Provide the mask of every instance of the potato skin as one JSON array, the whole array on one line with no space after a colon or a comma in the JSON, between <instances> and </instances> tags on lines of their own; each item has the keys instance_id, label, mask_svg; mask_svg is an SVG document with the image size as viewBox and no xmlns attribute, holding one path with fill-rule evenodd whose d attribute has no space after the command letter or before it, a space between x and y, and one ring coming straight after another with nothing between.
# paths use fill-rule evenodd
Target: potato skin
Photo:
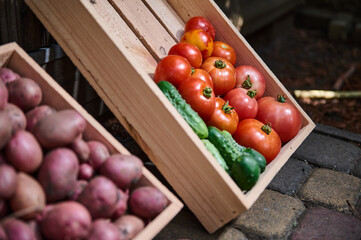
<instances>
[{"instance_id":1,"label":"potato skin","mask_svg":"<svg viewBox=\"0 0 361 240\"><path fill-rule=\"evenodd\" d=\"M4 67L0 68L0 82L1 80L5 84L20 78L20 75L12 70L8 68Z\"/></svg>"},{"instance_id":2,"label":"potato skin","mask_svg":"<svg viewBox=\"0 0 361 240\"><path fill-rule=\"evenodd\" d=\"M34 233L30 227L23 221L18 219L12 218L3 223L3 228L7 236L7 239L11 240L12 239L31 240L36 240L35 234Z\"/></svg>"},{"instance_id":3,"label":"potato skin","mask_svg":"<svg viewBox=\"0 0 361 240\"><path fill-rule=\"evenodd\" d=\"M40 223L40 228L42 233L46 239L59 240L67 239L68 240L86 239L89 233L91 226L91 217L88 211L84 206L77 202L73 201L66 201L55 204L53 208L48 211L43 218Z\"/></svg>"},{"instance_id":4,"label":"potato skin","mask_svg":"<svg viewBox=\"0 0 361 240\"><path fill-rule=\"evenodd\" d=\"M47 105L39 105L41 106L37 106L27 112L26 113L26 122L27 122L26 126L26 130L32 132L33 129L40 120L44 117L52 113L56 112L56 110L51 107Z\"/></svg>"},{"instance_id":5,"label":"potato skin","mask_svg":"<svg viewBox=\"0 0 361 240\"><path fill-rule=\"evenodd\" d=\"M90 153L90 149L87 143L83 138L82 134L81 134L71 143L70 147L76 154L78 157L80 162L85 163L87 163L89 159Z\"/></svg>"},{"instance_id":6,"label":"potato skin","mask_svg":"<svg viewBox=\"0 0 361 240\"><path fill-rule=\"evenodd\" d=\"M14 212L33 207L34 208L42 209L45 205L46 202L44 190L41 186L34 178L27 174L20 171L17 175L17 183L15 192L13 196L9 199L9 203L11 208ZM34 211L34 212L26 215L21 218L25 219L31 219L35 217L38 211Z\"/></svg>"},{"instance_id":7,"label":"potato skin","mask_svg":"<svg viewBox=\"0 0 361 240\"><path fill-rule=\"evenodd\" d=\"M134 215L130 214L126 214L117 219L114 223L118 229L121 234L121 236L120 240L127 240L131 239L136 236L139 232L143 230L145 225L143 220L140 218Z\"/></svg>"},{"instance_id":8,"label":"potato skin","mask_svg":"<svg viewBox=\"0 0 361 240\"><path fill-rule=\"evenodd\" d=\"M43 153L42 149L40 145L34 136L30 132L23 130L19 130L13 135L6 146L5 150L7 159L9 163L15 167L18 171L22 171L26 173L32 173L36 171L40 166L43 160Z\"/></svg>"},{"instance_id":9,"label":"potato skin","mask_svg":"<svg viewBox=\"0 0 361 240\"><path fill-rule=\"evenodd\" d=\"M101 240L105 239L110 240L119 240L120 238L120 234L117 227L112 223L104 219L98 219L93 222L91 230L89 235L87 239L90 240Z\"/></svg>"},{"instance_id":10,"label":"potato skin","mask_svg":"<svg viewBox=\"0 0 361 240\"><path fill-rule=\"evenodd\" d=\"M73 151L67 148L57 148L47 153L44 157L43 163L40 168L38 174L38 181L42 186L46 194L47 201L52 202L59 201L65 199L68 195L72 193L76 184L78 171L79 167L78 159Z\"/></svg>"},{"instance_id":11,"label":"potato skin","mask_svg":"<svg viewBox=\"0 0 361 240\"><path fill-rule=\"evenodd\" d=\"M8 90L9 94L9 102L10 102L16 105L25 112L31 109L40 104L40 103L42 99L42 91L38 83L37 83L33 80L32 79L23 77L10 82L7 85Z\"/></svg>"},{"instance_id":12,"label":"potato skin","mask_svg":"<svg viewBox=\"0 0 361 240\"><path fill-rule=\"evenodd\" d=\"M72 109L66 109L48 115L41 119L38 123L34 128L34 134L40 143L44 148L49 149L66 146L73 142L79 134L80 134L85 130L86 124L85 120L79 113Z\"/></svg>"},{"instance_id":13,"label":"potato skin","mask_svg":"<svg viewBox=\"0 0 361 240\"><path fill-rule=\"evenodd\" d=\"M0 165L0 199L4 198L8 198L12 196L15 192L17 185L17 175L15 170L11 165L4 163Z\"/></svg>"},{"instance_id":14,"label":"potato skin","mask_svg":"<svg viewBox=\"0 0 361 240\"><path fill-rule=\"evenodd\" d=\"M3 111L10 119L11 125L11 133L12 135L16 133L19 130L25 130L26 126L26 117L24 113L20 108L15 105L11 103L7 103Z\"/></svg>"},{"instance_id":15,"label":"potato skin","mask_svg":"<svg viewBox=\"0 0 361 240\"><path fill-rule=\"evenodd\" d=\"M11 137L12 129L12 125L10 117L5 112L1 111L0 112L0 150L5 146Z\"/></svg>"},{"instance_id":16,"label":"potato skin","mask_svg":"<svg viewBox=\"0 0 361 240\"><path fill-rule=\"evenodd\" d=\"M106 146L102 143L98 141L92 140L94 141L88 141L87 143L89 147L90 151L88 161L90 164L94 169L94 170L98 170L99 168L106 160L110 155L110 153Z\"/></svg>"}]
</instances>

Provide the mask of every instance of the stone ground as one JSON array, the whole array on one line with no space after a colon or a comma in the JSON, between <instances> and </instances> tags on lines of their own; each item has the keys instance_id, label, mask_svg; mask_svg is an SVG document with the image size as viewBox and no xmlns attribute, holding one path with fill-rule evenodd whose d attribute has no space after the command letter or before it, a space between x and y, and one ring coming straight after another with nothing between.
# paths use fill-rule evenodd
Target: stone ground
<instances>
[{"instance_id":1,"label":"stone ground","mask_svg":"<svg viewBox=\"0 0 361 240\"><path fill-rule=\"evenodd\" d=\"M235 239L288 239L293 240L324 239L331 240L335 239L356 240L361 240L361 147L361 135L353 134L343 130L321 125L317 125L315 129L296 151L279 172L260 197L250 209L214 233L209 235L200 223L186 206L155 238L156 240L183 239L211 240L216 239L222 240ZM346 135L350 135L352 139L348 139Z\"/></svg>"}]
</instances>

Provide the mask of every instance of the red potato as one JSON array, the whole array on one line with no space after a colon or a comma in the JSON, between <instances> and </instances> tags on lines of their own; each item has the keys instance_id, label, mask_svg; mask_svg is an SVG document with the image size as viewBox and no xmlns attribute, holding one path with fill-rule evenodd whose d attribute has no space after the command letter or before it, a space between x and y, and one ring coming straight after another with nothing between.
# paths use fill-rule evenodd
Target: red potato
<instances>
[{"instance_id":1,"label":"red potato","mask_svg":"<svg viewBox=\"0 0 361 240\"><path fill-rule=\"evenodd\" d=\"M143 186L135 189L131 194L129 200L129 207L132 212L133 213L138 216L145 219L152 219L155 217L166 208L168 204L168 200L162 192L156 188L151 186Z\"/></svg>"},{"instance_id":2,"label":"red potato","mask_svg":"<svg viewBox=\"0 0 361 240\"><path fill-rule=\"evenodd\" d=\"M142 175L143 162L135 155L131 155L113 154L104 162L100 168L100 174L107 177L113 181L119 188L125 191L127 189L133 184L138 182Z\"/></svg>"},{"instance_id":3,"label":"red potato","mask_svg":"<svg viewBox=\"0 0 361 240\"><path fill-rule=\"evenodd\" d=\"M3 154L4 153L0 152L0 166L2 164L6 164L7 163L6 159Z\"/></svg>"},{"instance_id":4,"label":"red potato","mask_svg":"<svg viewBox=\"0 0 361 240\"><path fill-rule=\"evenodd\" d=\"M0 219L8 214L9 210L7 202L5 199L0 199ZM1 236L0 238L1 240Z\"/></svg>"},{"instance_id":5,"label":"red potato","mask_svg":"<svg viewBox=\"0 0 361 240\"><path fill-rule=\"evenodd\" d=\"M20 76L20 75L16 73L12 70L8 68L3 67L1 68L0 69L0 80L4 83L6 84L7 83L15 80L21 77Z\"/></svg>"},{"instance_id":6,"label":"red potato","mask_svg":"<svg viewBox=\"0 0 361 240\"><path fill-rule=\"evenodd\" d=\"M5 152L9 163L14 166L17 170L28 173L32 173L36 171L40 166L43 160L43 153L42 149L40 145L32 133L24 130L19 130L12 136L5 148Z\"/></svg>"},{"instance_id":7,"label":"red potato","mask_svg":"<svg viewBox=\"0 0 361 240\"><path fill-rule=\"evenodd\" d=\"M105 240L103 239L110 240L119 240L120 238L120 233L117 227L112 223L104 219L98 219L93 222L89 235L87 238L89 240Z\"/></svg>"},{"instance_id":8,"label":"red potato","mask_svg":"<svg viewBox=\"0 0 361 240\"><path fill-rule=\"evenodd\" d=\"M44 217L40 222L40 226L41 232L46 239L57 240L62 240L66 239L69 240L86 239L89 234L91 227L91 217L88 210L84 206L77 202L73 201L66 201L59 203L55 204L53 208L46 213Z\"/></svg>"},{"instance_id":9,"label":"red potato","mask_svg":"<svg viewBox=\"0 0 361 240\"><path fill-rule=\"evenodd\" d=\"M107 178L103 176L97 176L91 180L80 195L78 201L84 205L89 211L93 219L103 218L107 218L111 217L116 209L116 205L118 200L118 195L116 185L112 181Z\"/></svg>"},{"instance_id":10,"label":"red potato","mask_svg":"<svg viewBox=\"0 0 361 240\"><path fill-rule=\"evenodd\" d=\"M3 223L3 228L6 234L8 240L36 240L35 234L34 233L30 227L23 221L18 219L12 218Z\"/></svg>"},{"instance_id":11,"label":"red potato","mask_svg":"<svg viewBox=\"0 0 361 240\"><path fill-rule=\"evenodd\" d=\"M128 240L134 238L139 232L143 230L145 225L143 220L140 218L134 215L128 214L126 214L117 219L114 223L118 229L121 234L120 240Z\"/></svg>"},{"instance_id":12,"label":"red potato","mask_svg":"<svg viewBox=\"0 0 361 240\"><path fill-rule=\"evenodd\" d=\"M74 188L71 194L70 195L69 199L72 200L78 200L79 196L83 191L88 184L88 181L84 180L77 180Z\"/></svg>"},{"instance_id":13,"label":"red potato","mask_svg":"<svg viewBox=\"0 0 361 240\"><path fill-rule=\"evenodd\" d=\"M38 122L44 117L52 113L56 112L56 110L51 107L47 105L39 105L41 106L37 106L27 112L26 113L26 122L27 122L26 126L26 130L32 132L33 129Z\"/></svg>"},{"instance_id":14,"label":"red potato","mask_svg":"<svg viewBox=\"0 0 361 240\"><path fill-rule=\"evenodd\" d=\"M43 238L41 234L40 228L40 224L35 220L31 220L27 222L27 224L34 233L36 240L43 240Z\"/></svg>"},{"instance_id":15,"label":"red potato","mask_svg":"<svg viewBox=\"0 0 361 240\"><path fill-rule=\"evenodd\" d=\"M123 192L121 189L117 189L118 193L118 201L116 205L116 209L113 214L112 217L112 219L117 219L124 214L125 214L128 208L129 191Z\"/></svg>"},{"instance_id":16,"label":"red potato","mask_svg":"<svg viewBox=\"0 0 361 240\"><path fill-rule=\"evenodd\" d=\"M89 164L85 163L82 163L81 165L80 163L78 175L78 179L90 180L93 176L94 175L94 171L93 167Z\"/></svg>"},{"instance_id":17,"label":"red potato","mask_svg":"<svg viewBox=\"0 0 361 240\"><path fill-rule=\"evenodd\" d=\"M8 83L7 82L7 86L9 94L9 102L10 102L16 105L25 112L26 111L33 108L38 105L39 105L42 99L42 91L38 83L37 83L33 80L29 78L20 78L15 80Z\"/></svg>"},{"instance_id":18,"label":"red potato","mask_svg":"<svg viewBox=\"0 0 361 240\"><path fill-rule=\"evenodd\" d=\"M12 196L15 192L17 184L17 177L15 169L10 165L5 163L0 165L0 199L3 198L8 198Z\"/></svg>"},{"instance_id":19,"label":"red potato","mask_svg":"<svg viewBox=\"0 0 361 240\"><path fill-rule=\"evenodd\" d=\"M48 202L53 202L58 201L64 199L72 193L76 184L79 165L78 160L75 154L72 150L65 148L57 148L47 153L44 157L43 164L42 164L38 173L38 180L44 189L46 196Z\"/></svg>"},{"instance_id":20,"label":"red potato","mask_svg":"<svg viewBox=\"0 0 361 240\"><path fill-rule=\"evenodd\" d=\"M0 111L0 150L5 146L11 137L12 129L12 125L11 120L7 113Z\"/></svg>"},{"instance_id":21,"label":"red potato","mask_svg":"<svg viewBox=\"0 0 361 240\"><path fill-rule=\"evenodd\" d=\"M89 158L88 160L90 164L94 169L94 170L98 170L99 168L106 160L110 155L110 153L106 146L102 143L98 141L93 141L95 140L91 141L88 141L87 143L89 147L90 151Z\"/></svg>"},{"instance_id":22,"label":"red potato","mask_svg":"<svg viewBox=\"0 0 361 240\"><path fill-rule=\"evenodd\" d=\"M43 147L47 149L51 149L68 145L72 143L76 138L80 134L85 130L86 124L85 120L79 113L72 109L66 109L48 115L41 119L38 123L34 128L33 132L35 136Z\"/></svg>"},{"instance_id":23,"label":"red potato","mask_svg":"<svg viewBox=\"0 0 361 240\"><path fill-rule=\"evenodd\" d=\"M82 134L81 134L71 143L70 147L76 154L81 162L83 163L88 162L88 161L90 154L90 149L88 145L84 140L82 137Z\"/></svg>"},{"instance_id":24,"label":"red potato","mask_svg":"<svg viewBox=\"0 0 361 240\"><path fill-rule=\"evenodd\" d=\"M7 240L7 237L5 232L2 226L0 224L0 240Z\"/></svg>"},{"instance_id":25,"label":"red potato","mask_svg":"<svg viewBox=\"0 0 361 240\"><path fill-rule=\"evenodd\" d=\"M33 212L23 216L22 218L27 219L31 219L35 217L38 212L44 208L46 201L45 194L43 189L39 183L31 176L20 171L17 175L17 183L15 192L9 200L9 205L13 212L14 212L26 209L34 209Z\"/></svg>"},{"instance_id":26,"label":"red potato","mask_svg":"<svg viewBox=\"0 0 361 240\"><path fill-rule=\"evenodd\" d=\"M15 105L11 103L7 103L3 111L10 119L11 125L11 133L12 135L19 130L25 130L26 126L26 118L24 113L20 108Z\"/></svg>"},{"instance_id":27,"label":"red potato","mask_svg":"<svg viewBox=\"0 0 361 240\"><path fill-rule=\"evenodd\" d=\"M5 84L1 80L0 83L0 110L3 110L8 101L8 90Z\"/></svg>"}]
</instances>

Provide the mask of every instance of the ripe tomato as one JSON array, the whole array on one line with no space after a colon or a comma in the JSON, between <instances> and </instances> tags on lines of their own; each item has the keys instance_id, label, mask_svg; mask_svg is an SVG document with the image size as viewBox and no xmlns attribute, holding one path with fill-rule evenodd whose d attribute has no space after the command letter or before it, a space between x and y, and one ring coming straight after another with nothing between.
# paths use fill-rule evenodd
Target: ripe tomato
<instances>
[{"instance_id":1,"label":"ripe tomato","mask_svg":"<svg viewBox=\"0 0 361 240\"><path fill-rule=\"evenodd\" d=\"M157 64L154 75L154 81L157 83L164 80L169 82L171 83L176 87L178 87L182 81L187 80L191 75L192 70L188 60L181 56L175 55L169 55L165 57Z\"/></svg>"},{"instance_id":2,"label":"ripe tomato","mask_svg":"<svg viewBox=\"0 0 361 240\"><path fill-rule=\"evenodd\" d=\"M189 78L189 79L181 83L178 89L181 95L192 108L192 109L198 113L201 118L205 121L212 115L215 108L215 97L214 93L212 89L206 82L201 79L195 78Z\"/></svg>"},{"instance_id":3,"label":"ripe tomato","mask_svg":"<svg viewBox=\"0 0 361 240\"><path fill-rule=\"evenodd\" d=\"M254 91L241 88L234 88L227 92L225 96L222 98L226 101L229 101L229 104L233 106L238 115L240 121L241 120L249 118L255 118L257 114L258 109L258 105L257 101L254 97Z\"/></svg>"},{"instance_id":4,"label":"ripe tomato","mask_svg":"<svg viewBox=\"0 0 361 240\"><path fill-rule=\"evenodd\" d=\"M207 125L216 127L221 130L225 130L231 133L232 134L236 131L239 120L238 116L236 112L231 105L229 105L226 101L219 97L214 98L216 99L215 109L213 113L207 122Z\"/></svg>"},{"instance_id":5,"label":"ripe tomato","mask_svg":"<svg viewBox=\"0 0 361 240\"><path fill-rule=\"evenodd\" d=\"M168 55L179 55L185 57L189 62L193 68L198 68L201 66L203 59L202 60L202 55L199 49L194 45L189 43L181 42L180 42L171 47L171 48L168 53Z\"/></svg>"},{"instance_id":6,"label":"ripe tomato","mask_svg":"<svg viewBox=\"0 0 361 240\"><path fill-rule=\"evenodd\" d=\"M197 17L193 17L186 22L185 27L185 32L187 32L194 29L201 29L205 30L211 37L213 41L215 38L215 31L214 27L208 20L203 17L199 16L195 16Z\"/></svg>"},{"instance_id":7,"label":"ripe tomato","mask_svg":"<svg viewBox=\"0 0 361 240\"><path fill-rule=\"evenodd\" d=\"M256 118L260 121L264 123L270 122L273 129L277 132L280 137L282 142L286 142L290 140L297 135L301 127L302 120L301 115L297 108L286 100L282 95L278 95L277 99L273 97L264 97L258 100L258 104L259 108Z\"/></svg>"},{"instance_id":8,"label":"ripe tomato","mask_svg":"<svg viewBox=\"0 0 361 240\"><path fill-rule=\"evenodd\" d=\"M281 147L281 142L280 138L276 132L268 125L266 125L256 119L245 119L240 121L236 131L233 135L233 137L237 143L248 148L252 148L260 153L266 158L267 164L271 162L277 156L280 151Z\"/></svg>"},{"instance_id":9,"label":"ripe tomato","mask_svg":"<svg viewBox=\"0 0 361 240\"><path fill-rule=\"evenodd\" d=\"M206 59L201 66L201 69L203 69L209 73L212 79L215 93L216 97L224 94L230 90L233 89L236 83L235 70L233 66L228 60L218 57L211 57L207 59Z\"/></svg>"},{"instance_id":10,"label":"ripe tomato","mask_svg":"<svg viewBox=\"0 0 361 240\"><path fill-rule=\"evenodd\" d=\"M201 29L196 29L185 32L180 41L180 42L184 42L189 43L194 45L201 51L203 60L211 56L213 49L213 40L207 32Z\"/></svg>"},{"instance_id":11,"label":"ripe tomato","mask_svg":"<svg viewBox=\"0 0 361 240\"><path fill-rule=\"evenodd\" d=\"M202 69L197 68L199 69L194 69L194 71L192 73L190 78L198 78L206 82L208 85L209 86L213 89L213 82L211 77L208 72Z\"/></svg>"},{"instance_id":12,"label":"ripe tomato","mask_svg":"<svg viewBox=\"0 0 361 240\"><path fill-rule=\"evenodd\" d=\"M257 91L257 95L254 97L257 99L261 98L263 96L265 89L265 81L264 77L260 71L254 67L253 66L245 65L241 65L236 68L236 78L237 80L236 87L240 87Z\"/></svg>"},{"instance_id":13,"label":"ripe tomato","mask_svg":"<svg viewBox=\"0 0 361 240\"><path fill-rule=\"evenodd\" d=\"M231 46L224 42L220 41L215 41L213 44L213 51L211 56L217 57L221 57L228 60L233 66L236 64L236 53L234 49Z\"/></svg>"}]
</instances>

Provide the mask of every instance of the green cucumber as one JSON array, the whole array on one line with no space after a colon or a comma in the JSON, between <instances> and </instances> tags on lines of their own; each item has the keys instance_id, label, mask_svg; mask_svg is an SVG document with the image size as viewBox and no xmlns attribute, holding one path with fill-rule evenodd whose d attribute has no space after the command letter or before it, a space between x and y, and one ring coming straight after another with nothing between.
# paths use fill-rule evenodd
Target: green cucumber
<instances>
[{"instance_id":1,"label":"green cucumber","mask_svg":"<svg viewBox=\"0 0 361 240\"><path fill-rule=\"evenodd\" d=\"M167 98L190 126L200 139L204 139L208 137L208 130L206 125L202 118L198 115L198 113L194 111L188 103L183 99L181 95L175 87L170 82L166 81L161 81L157 83L158 86Z\"/></svg>"},{"instance_id":2,"label":"green cucumber","mask_svg":"<svg viewBox=\"0 0 361 240\"><path fill-rule=\"evenodd\" d=\"M224 159L217 148L207 139L203 139L201 140L206 147L209 152L214 156L217 161L221 166L221 167L229 173L229 169Z\"/></svg>"}]
</instances>

